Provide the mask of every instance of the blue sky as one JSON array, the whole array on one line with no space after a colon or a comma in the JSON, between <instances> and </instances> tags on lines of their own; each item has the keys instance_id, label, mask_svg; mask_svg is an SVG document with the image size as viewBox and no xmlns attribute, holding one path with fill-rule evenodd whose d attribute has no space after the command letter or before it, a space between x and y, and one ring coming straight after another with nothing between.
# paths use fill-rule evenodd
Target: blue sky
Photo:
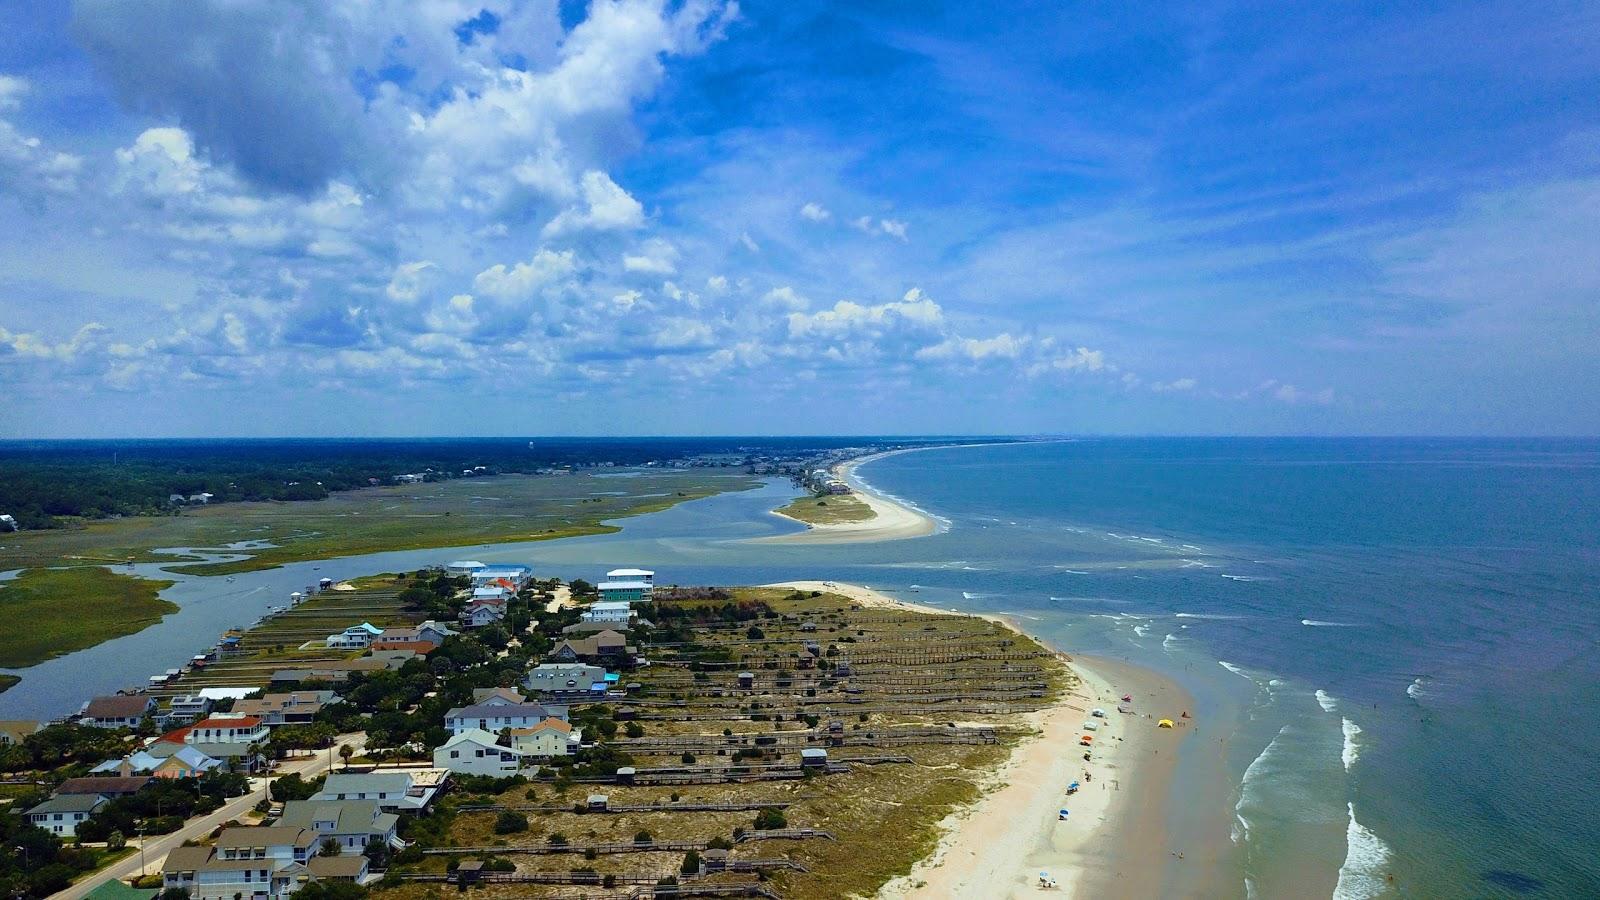
<instances>
[{"instance_id":1,"label":"blue sky","mask_svg":"<svg viewBox=\"0 0 1600 900\"><path fill-rule=\"evenodd\" d=\"M1592 4L1107 4L592 2L87 0L8 5L0 21L0 436L935 432L1600 434L1600 60L1600 8Z\"/></svg>"}]
</instances>

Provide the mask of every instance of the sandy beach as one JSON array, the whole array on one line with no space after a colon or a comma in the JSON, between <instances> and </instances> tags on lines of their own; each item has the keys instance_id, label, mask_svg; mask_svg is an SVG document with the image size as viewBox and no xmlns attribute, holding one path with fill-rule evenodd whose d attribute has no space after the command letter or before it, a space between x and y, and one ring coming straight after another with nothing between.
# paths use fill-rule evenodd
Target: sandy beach
<instances>
[{"instance_id":1,"label":"sandy beach","mask_svg":"<svg viewBox=\"0 0 1600 900\"><path fill-rule=\"evenodd\" d=\"M920 537L936 533L940 526L935 519L913 508L873 491L854 474L857 467L871 461L911 450L898 450L868 456L842 463L834 469L835 473L851 487L855 495L871 509L873 517L859 522L820 524L808 524L804 532L755 539L755 543L828 544L885 541Z\"/></svg>"},{"instance_id":2,"label":"sandy beach","mask_svg":"<svg viewBox=\"0 0 1600 900\"><path fill-rule=\"evenodd\" d=\"M1190 732L1181 712L1192 707L1192 699L1177 684L1155 673L1111 660L1071 657L1067 662L1082 681L1060 703L1028 717L1037 734L1023 742L990 781L981 800L952 814L941 824L946 833L933 853L879 891L879 898L965 898L969 900L1037 895L1041 890L1041 873L1048 873L1064 896L1154 896L1164 893L1163 880L1175 856L1162 832L1179 745ZM866 605L906 609L935 614L965 614L898 600L860 585L823 581L796 581L769 586L836 593ZM1092 735L1091 759L1085 762L1079 737ZM1022 632L1017 622L1002 616L982 616ZM1132 714L1118 713L1121 696L1132 697ZM1172 729L1157 728L1157 720L1167 716L1182 724ZM1075 795L1065 793L1074 780L1081 785ZM1098 731L1084 731L1085 721L1098 723ZM1104 719L1091 716L1095 707L1106 711Z\"/></svg>"}]
</instances>

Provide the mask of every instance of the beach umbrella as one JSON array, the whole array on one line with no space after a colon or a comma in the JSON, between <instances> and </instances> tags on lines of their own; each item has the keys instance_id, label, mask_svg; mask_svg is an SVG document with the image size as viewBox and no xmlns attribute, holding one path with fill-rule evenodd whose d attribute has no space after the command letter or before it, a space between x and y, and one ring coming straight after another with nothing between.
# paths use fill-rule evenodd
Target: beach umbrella
<instances>
[{"instance_id":1,"label":"beach umbrella","mask_svg":"<svg viewBox=\"0 0 1600 900\"><path fill-rule=\"evenodd\" d=\"M1172 719L1163 719L1159 720L1158 727L1163 728L1174 728L1174 723Z\"/></svg>"}]
</instances>

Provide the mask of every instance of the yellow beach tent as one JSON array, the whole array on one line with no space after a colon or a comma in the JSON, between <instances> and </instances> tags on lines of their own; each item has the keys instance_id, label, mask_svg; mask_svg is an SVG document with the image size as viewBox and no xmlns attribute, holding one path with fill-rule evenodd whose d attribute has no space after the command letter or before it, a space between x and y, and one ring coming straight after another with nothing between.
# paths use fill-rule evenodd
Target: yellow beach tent
<instances>
[{"instance_id":1,"label":"yellow beach tent","mask_svg":"<svg viewBox=\"0 0 1600 900\"><path fill-rule=\"evenodd\" d=\"M1159 720L1158 727L1163 728L1174 728L1174 723L1172 719L1163 719Z\"/></svg>"}]
</instances>

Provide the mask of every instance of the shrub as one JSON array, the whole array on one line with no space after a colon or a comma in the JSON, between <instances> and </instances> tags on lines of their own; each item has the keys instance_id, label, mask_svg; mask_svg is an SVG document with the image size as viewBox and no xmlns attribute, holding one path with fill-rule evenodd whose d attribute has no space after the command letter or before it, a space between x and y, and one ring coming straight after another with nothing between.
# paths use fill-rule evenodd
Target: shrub
<instances>
[{"instance_id":1,"label":"shrub","mask_svg":"<svg viewBox=\"0 0 1600 900\"><path fill-rule=\"evenodd\" d=\"M787 827L787 821L782 811L774 807L763 807L755 816L754 827L758 830L782 829Z\"/></svg>"},{"instance_id":2,"label":"shrub","mask_svg":"<svg viewBox=\"0 0 1600 900\"><path fill-rule=\"evenodd\" d=\"M644 736L645 732L644 728L637 722L633 721L626 722L625 731L626 736L630 738L638 738Z\"/></svg>"},{"instance_id":3,"label":"shrub","mask_svg":"<svg viewBox=\"0 0 1600 900\"><path fill-rule=\"evenodd\" d=\"M681 874L694 874L699 871L701 863L700 855L697 851L691 850L686 853L686 855L680 867Z\"/></svg>"},{"instance_id":4,"label":"shrub","mask_svg":"<svg viewBox=\"0 0 1600 900\"><path fill-rule=\"evenodd\" d=\"M508 810L501 812L494 823L493 830L495 834L510 834L524 832L528 829L528 821L526 815Z\"/></svg>"},{"instance_id":5,"label":"shrub","mask_svg":"<svg viewBox=\"0 0 1600 900\"><path fill-rule=\"evenodd\" d=\"M653 843L653 838L650 832L646 830L639 830L634 836L634 842L638 844L646 844Z\"/></svg>"}]
</instances>

